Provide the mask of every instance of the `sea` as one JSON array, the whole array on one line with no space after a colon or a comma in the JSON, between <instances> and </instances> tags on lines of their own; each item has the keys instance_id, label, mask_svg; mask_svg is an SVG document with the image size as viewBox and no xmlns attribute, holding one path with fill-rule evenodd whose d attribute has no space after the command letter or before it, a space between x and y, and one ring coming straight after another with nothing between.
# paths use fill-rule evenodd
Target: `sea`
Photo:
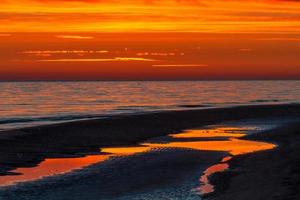
<instances>
[{"instance_id":1,"label":"sea","mask_svg":"<svg viewBox=\"0 0 300 200\"><path fill-rule=\"evenodd\" d=\"M289 81L93 81L67 82L63 81L57 82L0 82L0 131L47 124L51 124L77 120L85 120L99 118L105 118L122 114L135 114L151 112L157 112L169 110L196 109L206 109L216 107L229 107L243 105L266 104L279 104L286 103L295 104L300 103L300 80Z\"/></svg>"}]
</instances>

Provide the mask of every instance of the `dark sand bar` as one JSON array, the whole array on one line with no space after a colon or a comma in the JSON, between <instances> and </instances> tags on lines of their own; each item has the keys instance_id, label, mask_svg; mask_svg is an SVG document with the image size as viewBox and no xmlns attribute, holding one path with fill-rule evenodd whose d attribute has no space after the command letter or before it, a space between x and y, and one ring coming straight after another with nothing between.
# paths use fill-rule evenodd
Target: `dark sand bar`
<instances>
[{"instance_id":1,"label":"dark sand bar","mask_svg":"<svg viewBox=\"0 0 300 200\"><path fill-rule=\"evenodd\" d=\"M50 154L63 154L67 153L72 154L97 151L101 147L127 145L135 144L147 139L179 132L185 129L197 128L204 125L209 125L231 120L252 119L272 117L290 118L300 117L300 105L296 104L288 104L284 105L268 105L246 106L197 110L168 111L156 113L117 116L104 119L80 121L60 124L43 126L0 132L0 164L3 174L3 169L19 167L25 165L33 165L41 161ZM40 156L35 158L27 157L25 153L42 153ZM20 157L20 151L25 155Z\"/></svg>"},{"instance_id":2,"label":"dark sand bar","mask_svg":"<svg viewBox=\"0 0 300 200\"><path fill-rule=\"evenodd\" d=\"M187 129L231 120L252 119L271 117L300 117L300 104L285 104L283 105L254 105L223 108L212 108L197 110L188 110L168 111L144 114L114 116L109 118L80 121L51 125L40 126L0 132L1 150L12 151L12 152L22 146L26 149L25 145L30 148L34 146L49 152L56 151L58 147L63 147L63 149L72 151L73 148L80 147L90 147L94 145L99 146L126 145L141 141L153 137L161 136Z\"/></svg>"}]
</instances>

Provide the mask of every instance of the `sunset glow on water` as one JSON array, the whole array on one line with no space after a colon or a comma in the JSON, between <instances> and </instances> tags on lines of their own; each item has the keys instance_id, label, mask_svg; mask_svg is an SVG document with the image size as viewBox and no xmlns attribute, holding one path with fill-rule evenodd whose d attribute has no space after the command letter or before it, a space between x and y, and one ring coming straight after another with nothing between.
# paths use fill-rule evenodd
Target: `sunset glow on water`
<instances>
[{"instance_id":1,"label":"sunset glow on water","mask_svg":"<svg viewBox=\"0 0 300 200\"><path fill-rule=\"evenodd\" d=\"M105 153L105 155L96 155L77 158L65 158L47 159L41 162L38 166L30 168L21 168L11 171L21 175L14 175L0 176L0 185L4 186L14 184L19 182L34 181L45 177L58 175L71 172L77 169L83 169L84 167L103 162L113 157L124 157L147 152L150 151L169 148L192 149L202 151L219 151L228 152L228 154L233 156L276 148L275 145L270 143L260 142L238 139L238 138L246 135L248 130L255 129L255 127L250 128L244 127L232 127L225 126L221 127L214 127L203 129L188 130L181 133L170 135L171 137L179 139L181 138L190 139L198 138L198 140L191 142L186 141L182 142L171 142L166 139L162 138L160 143L153 142L149 143L150 142L143 143L139 146L119 147L103 148L99 149L101 153ZM213 186L209 184L208 177L212 174L218 171L222 171L228 168L228 164L224 163L220 163L210 167L204 174L204 176L200 178L201 186L196 191L202 194L213 192ZM218 138L221 137L219 141L204 141L200 138L209 138L213 140ZM230 157L224 157L222 162L226 162L232 158Z\"/></svg>"},{"instance_id":2,"label":"sunset glow on water","mask_svg":"<svg viewBox=\"0 0 300 200\"><path fill-rule=\"evenodd\" d=\"M89 156L78 158L65 158L47 159L41 162L38 166L34 167L21 168L11 171L12 173L16 173L19 175L4 176L0 176L0 186L14 184L18 182L33 181L44 177L58 175L65 173L70 172L74 170L83 168L96 163L101 162L109 158L109 156L105 155L97 155L93 156Z\"/></svg>"},{"instance_id":3,"label":"sunset glow on water","mask_svg":"<svg viewBox=\"0 0 300 200\"><path fill-rule=\"evenodd\" d=\"M98 117L110 117L108 116L124 113L136 113L154 111L186 109L203 109L212 107L231 106L236 106L244 104L261 104L294 103L300 101L300 81L190 81L184 81L162 82L154 81L152 82L0 82L0 129L20 128L26 126L31 126L43 124L50 124L73 120L88 119Z\"/></svg>"}]
</instances>

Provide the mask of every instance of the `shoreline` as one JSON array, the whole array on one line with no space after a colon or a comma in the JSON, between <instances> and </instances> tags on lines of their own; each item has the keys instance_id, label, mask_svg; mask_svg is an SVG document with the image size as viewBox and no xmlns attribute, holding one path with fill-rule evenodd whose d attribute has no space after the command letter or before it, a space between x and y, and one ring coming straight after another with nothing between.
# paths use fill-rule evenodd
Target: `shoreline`
<instances>
[{"instance_id":1,"label":"shoreline","mask_svg":"<svg viewBox=\"0 0 300 200\"><path fill-rule=\"evenodd\" d=\"M115 115L110 115L108 116L104 115L81 119L79 120L64 121L60 123L48 124L44 124L33 126L20 128L4 129L0 131L0 140L6 137L9 137L9 134L22 135L20 132L23 132L28 134L33 133L39 131L51 131L51 129L62 129L69 128L73 126L79 127L82 126L90 126L86 131L92 131L93 128L95 128L95 123L100 123L109 121L132 120L140 118L157 118L161 117L166 118L176 115L180 118L184 115L198 115L202 116L205 115L209 115L210 119L206 120L201 119L200 123L204 123L204 125L212 123L216 123L213 121L233 120L254 118L265 117L270 117L269 114L274 114L274 118L279 115L284 116L295 116L300 117L300 114L296 112L300 109L300 103L279 103L277 104L261 104L253 105L249 104L233 106L209 107L211 106L205 107L199 106L200 109L190 109L166 110L146 112L130 113L122 113ZM219 112L223 115L228 115L226 116L219 117L217 116L211 116L215 112ZM237 114L239 116L229 116L230 112L233 114ZM171 120L177 120L176 118ZM240 112L247 111L244 113ZM100 126L102 124L97 124ZM188 120L191 122L191 119Z\"/></svg>"},{"instance_id":2,"label":"shoreline","mask_svg":"<svg viewBox=\"0 0 300 200\"><path fill-rule=\"evenodd\" d=\"M137 115L141 116L150 114L161 113L176 112L185 111L215 109L226 109L242 107L261 106L289 105L300 105L300 102L279 102L275 100L269 100L271 101L263 100L255 100L247 103L233 104L216 105L212 104L192 104L172 105L168 108L163 108L151 110L134 110L123 108L119 108L110 112L99 114L90 115L88 114L75 114L54 116L32 117L23 117L11 118L0 120L0 124L7 128L0 127L0 136L2 132L18 130L23 129L30 129L40 127L50 126L57 125L61 125L69 123L76 123L82 121L89 121L105 119L109 119L117 117L128 117ZM18 124L17 126L13 126L13 124Z\"/></svg>"},{"instance_id":3,"label":"shoreline","mask_svg":"<svg viewBox=\"0 0 300 200\"><path fill-rule=\"evenodd\" d=\"M285 117L300 118L300 104L285 104L283 105L271 105L245 106L230 108L221 108L194 110L170 111L155 113L151 113L139 115L117 116L110 118L72 122L61 124L50 125L0 132L0 164L1 168L0 175L18 167L35 166L47 158L59 157L64 154L73 155L92 154L98 152L100 147L124 146L129 145L136 144L151 138L157 137L179 132L183 130L219 123L232 120L251 119L270 117ZM22 152L22 157L18 154Z\"/></svg>"},{"instance_id":4,"label":"shoreline","mask_svg":"<svg viewBox=\"0 0 300 200\"><path fill-rule=\"evenodd\" d=\"M277 149L235 156L229 162L230 171L214 174L209 178L209 182L216 187L216 191L203 197L212 200L232 200L246 199L243 195L254 196L249 191L264 187L268 192L277 191L277 197L292 196L288 192L293 191L288 187L295 187L292 183L300 179L290 176L298 173L296 168L281 173L282 166L295 166L299 152L293 150L300 142L299 136L296 134L300 126L295 124L291 125L292 121L300 119L300 105L292 105L266 105L216 109L178 111L140 115L120 116L110 119L93 120L15 130L0 136L0 176L8 174L15 168L33 168L49 158L83 157L94 154L103 155L110 151L106 147L126 147L135 145L146 141L155 143L158 149L151 151L123 157L118 157L110 159L64 174L46 177L32 182L26 182L11 186L0 188L0 192L3 198L35 197L40 200L40 194L45 194L44 199L70 198L76 191L76 198L81 200L81 196L93 200L98 197L124 200L133 197L148 195L154 195L152 199L159 197L165 198L164 193L178 195L182 198L200 199L200 196L192 196L190 189L196 187L202 172L209 167L220 162L228 154L223 151L208 151L204 150L196 151L188 148L191 146L175 146L163 144L159 149L159 137L179 133L181 131L211 125L236 123L237 121L242 124L246 121L261 121L264 125L267 119L276 126L276 118L283 122L274 128L251 133L241 139L271 142L279 145ZM165 139L170 143L174 141L181 142L188 141L193 142L194 138L182 138ZM265 174L270 176L266 179L260 180ZM276 152L285 155L283 160ZM282 185L281 181L293 181ZM61 198L52 194L63 194ZM292 159L287 159L289 155L293 155ZM264 196L264 192L255 192ZM261 195L252 199L261 199ZM226 139L220 137L221 142ZM248 184L248 191L244 191ZM289 121L288 125L283 121ZM202 141L206 141L205 136ZM273 185L274 181L278 185ZM251 174L250 178L247 174Z\"/></svg>"}]
</instances>

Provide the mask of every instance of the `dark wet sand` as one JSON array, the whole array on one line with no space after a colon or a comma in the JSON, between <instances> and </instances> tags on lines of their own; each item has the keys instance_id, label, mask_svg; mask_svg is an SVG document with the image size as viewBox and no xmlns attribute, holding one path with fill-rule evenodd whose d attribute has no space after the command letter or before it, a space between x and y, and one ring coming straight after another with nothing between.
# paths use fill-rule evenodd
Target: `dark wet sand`
<instances>
[{"instance_id":1,"label":"dark wet sand","mask_svg":"<svg viewBox=\"0 0 300 200\"><path fill-rule=\"evenodd\" d=\"M0 188L0 200L22 200L26 199L35 200L104 200L112 199L115 200L120 199L124 200L141 199L149 200L156 199L169 199L173 197L177 199L185 199L189 196L193 196L198 200L201 198L196 194L191 194L191 189L198 187L199 183L198 179L206 168L214 163L218 162L224 155L217 152L200 151L188 149L172 149L159 149L148 152L122 157L117 157L64 175L49 177L39 180L5 188Z\"/></svg>"},{"instance_id":2,"label":"dark wet sand","mask_svg":"<svg viewBox=\"0 0 300 200\"><path fill-rule=\"evenodd\" d=\"M56 125L45 126L2 132L0 136L0 173L4 174L13 169L20 167L28 167L37 165L46 158L55 158L97 153L100 147L115 146L135 144L150 138L179 132L185 129L197 128L204 125L209 125L232 120L265 118L270 117L291 118L300 117L300 105L276 105L244 106L232 108L224 108L201 110L173 111L138 115L121 116L104 119L74 122ZM74 191L78 192L77 196L83 195L82 188L78 183L83 180L82 185L89 185L85 191L90 191L84 194L93 194L90 199L99 195L98 191L108 191L104 189L99 190L99 187L109 187L106 183L114 183L114 176L119 177L121 172L123 182L113 184L107 194L100 195L108 198L126 194L133 191L153 190L152 187L160 188L164 184L176 187L176 182L192 173L200 173L189 177L199 177L204 169L211 164L219 161L221 154L216 152L212 154L205 152L200 154L192 151L175 151L138 157L131 157L126 159L137 159L130 162L122 160L116 165L100 165L105 166L120 167L113 172L97 174L99 183L94 182L96 178L86 179L80 175L82 179L78 180L63 176L59 177L61 184L58 188L48 187L51 183L51 177L45 182L37 182L20 189L20 188L8 190L0 195L6 195L5 199L22 199L29 195L29 199L42 197L35 192L45 191L42 195L45 199L56 199L52 192L65 194L64 199L75 199L70 197ZM226 191L245 186L244 182L260 184L257 178L251 176L243 180L243 185L239 180L236 184L235 181L244 170L255 169L261 165L267 169L259 173L264 175L269 171L275 170L278 175L284 166L294 166L298 155L294 153L294 146L287 143L298 144L295 140L296 134L291 134L292 128L290 132L286 132L279 138L275 140L272 133L268 133L272 139L280 145L279 150L273 150L277 153L263 152L252 155L242 156L232 161L232 165L240 170L232 180L224 192L220 192L211 197L223 199L247 199L238 195L249 194L241 188L232 193ZM280 189L292 187L289 179L282 180L275 176L272 182L281 181L278 187L271 183L269 190L274 192ZM141 163L139 170L130 171L121 169L129 169L126 163ZM283 172L290 174L296 173L298 169L288 169ZM217 185L222 185L223 179L216 178ZM262 185L266 185L268 179L263 178ZM179 191L176 195L181 194L183 200L185 193ZM105 174L108 174L107 181L100 182L105 179ZM281 154L285 155L286 159L280 159ZM246 167L242 167L242 162L247 162ZM135 172L142 172L146 170L147 173L135 174ZM254 196L250 195L251 199L261 199ZM267 137L261 138L257 137L253 139L267 139ZM253 186L256 190L263 187ZM253 158L253 162L249 162L248 158ZM147 165L149 159L154 162ZM195 170L200 165L203 169ZM294 156L288 160L289 154ZM256 192L264 195L264 191ZM72 189L68 190L69 183ZM230 185L237 184L236 188ZM171 170L167 174L166 169ZM165 184L160 180L166 180ZM137 184L141 188L135 188ZM226 198L233 194L237 195ZM86 195L85 200L90 198ZM21 195L15 198L14 195ZM263 156L258 158L254 156ZM274 155L274 164L272 159ZM285 191L294 191L289 189Z\"/></svg>"},{"instance_id":3,"label":"dark wet sand","mask_svg":"<svg viewBox=\"0 0 300 200\"><path fill-rule=\"evenodd\" d=\"M217 186L217 191L206 198L213 200L300 200L300 124L290 124L283 127L263 133L255 135L246 136L246 139L264 141L275 143L279 145L276 149L234 157L230 162L231 169L227 172L213 175L210 180Z\"/></svg>"},{"instance_id":4,"label":"dark wet sand","mask_svg":"<svg viewBox=\"0 0 300 200\"><path fill-rule=\"evenodd\" d=\"M75 154L94 153L99 151L99 147L127 145L134 144L150 138L180 132L181 130L195 128L204 125L214 124L228 120L253 119L269 117L300 117L300 104L288 104L286 105L271 105L245 106L230 108L220 108L201 110L169 111L157 113L134 115L128 115L118 116L107 119L91 120L44 126L1 132L0 133L0 174L6 173L9 170L20 167L29 166L35 166L46 158L52 158Z\"/></svg>"}]
</instances>

